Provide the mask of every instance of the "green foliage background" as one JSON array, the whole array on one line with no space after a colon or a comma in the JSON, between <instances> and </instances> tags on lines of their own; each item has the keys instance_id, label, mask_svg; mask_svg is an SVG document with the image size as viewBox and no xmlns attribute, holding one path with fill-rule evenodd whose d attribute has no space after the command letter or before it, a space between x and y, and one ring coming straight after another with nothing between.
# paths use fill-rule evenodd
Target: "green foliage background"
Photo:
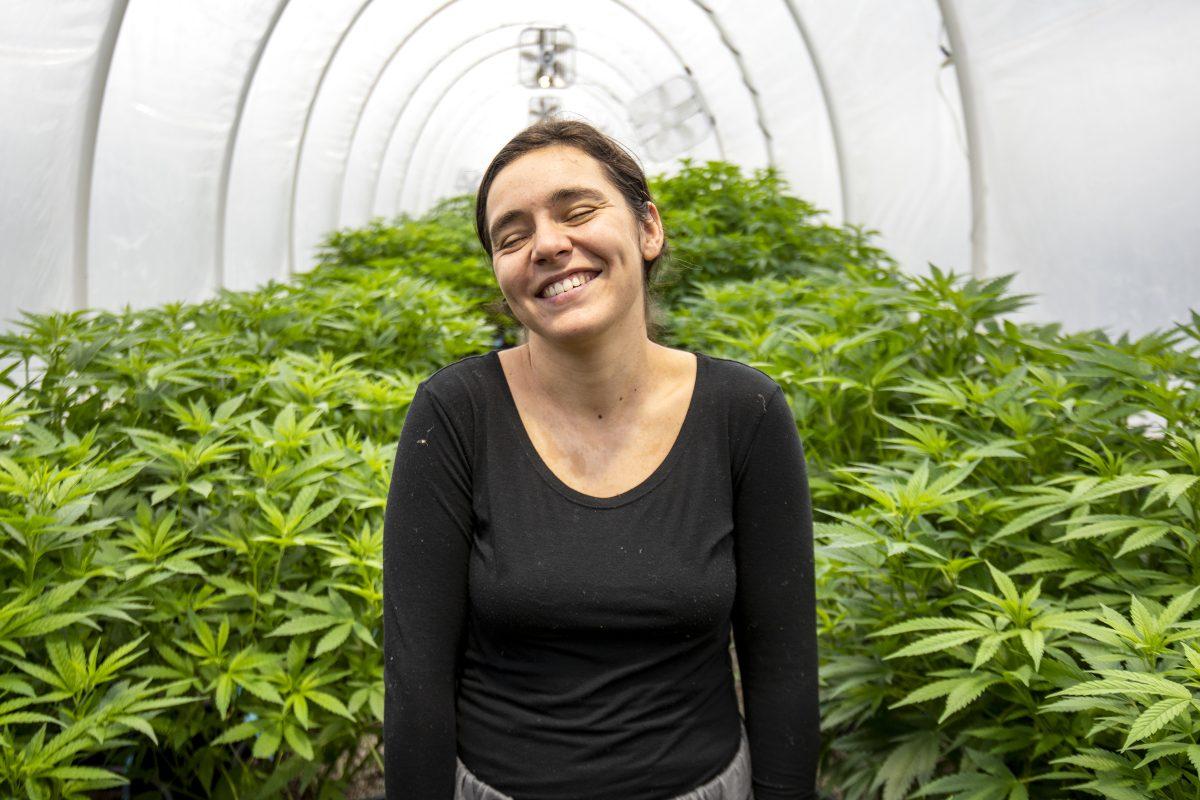
<instances>
[{"instance_id":1,"label":"green foliage background","mask_svg":"<svg viewBox=\"0 0 1200 800\"><path fill-rule=\"evenodd\" d=\"M1009 276L978 282L933 268L923 277L903 274L862 229L828 226L770 170L746 176L728 163L687 164L678 175L652 182L675 255L658 288L671 314L665 344L743 361L772 375L786 391L807 451L816 518L823 733L821 776L823 789L846 800L1080 798L1183 800L1200 796L1199 700L1200 470L1200 319L1134 340L1004 320L1028 299L1008 292ZM330 235L320 268L292 280L199 303L136 311L27 315L0 346L0 606L0 796L70 799L128 783L135 797L334 797L381 760L360 742L382 722L381 544L383 503L403 416L419 381L438 367L515 339L508 321L489 310L499 293L472 232L472 198L454 198L420 219L402 218Z\"/></svg>"}]
</instances>

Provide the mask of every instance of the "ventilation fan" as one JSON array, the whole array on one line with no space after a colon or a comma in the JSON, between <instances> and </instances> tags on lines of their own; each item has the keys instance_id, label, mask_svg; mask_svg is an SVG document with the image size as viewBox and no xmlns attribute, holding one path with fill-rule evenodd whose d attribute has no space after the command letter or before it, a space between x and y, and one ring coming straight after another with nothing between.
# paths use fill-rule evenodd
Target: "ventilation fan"
<instances>
[{"instance_id":1,"label":"ventilation fan","mask_svg":"<svg viewBox=\"0 0 1200 800\"><path fill-rule=\"evenodd\" d=\"M544 96L538 97L531 97L529 103L529 125L546 119L562 112L562 104L559 98Z\"/></svg>"},{"instance_id":2,"label":"ventilation fan","mask_svg":"<svg viewBox=\"0 0 1200 800\"><path fill-rule=\"evenodd\" d=\"M558 89L570 86L574 81L574 35L565 27L551 28L525 28L519 36L519 82L523 87L538 89Z\"/></svg>"},{"instance_id":3,"label":"ventilation fan","mask_svg":"<svg viewBox=\"0 0 1200 800\"><path fill-rule=\"evenodd\" d=\"M480 170L472 169L463 169L458 172L455 183L455 189L460 194L474 194L477 190L481 181L482 174Z\"/></svg>"},{"instance_id":4,"label":"ventilation fan","mask_svg":"<svg viewBox=\"0 0 1200 800\"><path fill-rule=\"evenodd\" d=\"M632 100L627 108L635 130L650 157L658 161L664 161L688 151L707 136L712 130L711 118L698 87L690 76L680 75L669 79Z\"/></svg>"}]
</instances>

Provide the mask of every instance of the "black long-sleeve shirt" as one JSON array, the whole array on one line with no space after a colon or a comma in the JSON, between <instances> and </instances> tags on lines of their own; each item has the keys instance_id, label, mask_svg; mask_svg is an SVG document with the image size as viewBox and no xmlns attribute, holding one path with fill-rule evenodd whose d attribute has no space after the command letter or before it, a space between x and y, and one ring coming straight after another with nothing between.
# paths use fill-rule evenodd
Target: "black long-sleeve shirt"
<instances>
[{"instance_id":1,"label":"black long-sleeve shirt","mask_svg":"<svg viewBox=\"0 0 1200 800\"><path fill-rule=\"evenodd\" d=\"M718 774L736 754L740 739L739 716L728 647L731 625L740 666L755 800L795 800L814 797L819 725L811 507L802 445L784 393L770 376L739 362L698 353L696 385L681 431L665 460L640 485L611 498L592 498L562 483L540 458L522 423L495 350L444 366L418 386L402 430L386 507L384 537L385 775L387 800L453 800L456 753L478 778L518 800L661 800L689 791Z\"/></svg>"}]
</instances>

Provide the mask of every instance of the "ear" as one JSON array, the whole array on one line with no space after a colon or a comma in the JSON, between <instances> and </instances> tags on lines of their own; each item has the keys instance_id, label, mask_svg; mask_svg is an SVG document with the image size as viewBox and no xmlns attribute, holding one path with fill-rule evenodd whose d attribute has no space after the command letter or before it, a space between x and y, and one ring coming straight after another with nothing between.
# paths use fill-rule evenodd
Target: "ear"
<instances>
[{"instance_id":1,"label":"ear","mask_svg":"<svg viewBox=\"0 0 1200 800\"><path fill-rule=\"evenodd\" d=\"M658 210L654 203L650 201L647 205L648 219L639 223L639 230L642 256L645 261L649 261L658 256L662 249L664 240L664 230Z\"/></svg>"}]
</instances>

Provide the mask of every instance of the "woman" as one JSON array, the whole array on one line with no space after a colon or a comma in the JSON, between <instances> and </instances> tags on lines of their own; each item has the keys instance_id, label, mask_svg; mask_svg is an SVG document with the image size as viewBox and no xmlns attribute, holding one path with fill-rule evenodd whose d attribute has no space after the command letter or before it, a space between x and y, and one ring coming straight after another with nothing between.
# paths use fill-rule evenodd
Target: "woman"
<instances>
[{"instance_id":1,"label":"woman","mask_svg":"<svg viewBox=\"0 0 1200 800\"><path fill-rule=\"evenodd\" d=\"M403 427L387 504L384 536L385 776L388 800L780 800L813 797L819 733L811 512L802 446L785 395L770 376L735 361L660 346L648 337L649 285L666 247L663 227L640 167L619 145L585 122L552 119L523 130L500 151L482 178L476 205L476 229L508 308L525 329L525 342L446 365L419 385ZM729 650L731 624L741 671L746 717L739 715Z\"/></svg>"}]
</instances>

